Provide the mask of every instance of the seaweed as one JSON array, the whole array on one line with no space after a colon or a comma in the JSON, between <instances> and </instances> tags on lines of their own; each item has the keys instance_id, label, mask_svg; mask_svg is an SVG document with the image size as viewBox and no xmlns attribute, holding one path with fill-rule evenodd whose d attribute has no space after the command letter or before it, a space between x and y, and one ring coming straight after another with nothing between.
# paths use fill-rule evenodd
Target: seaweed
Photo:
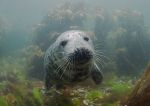
<instances>
[{"instance_id":1,"label":"seaweed","mask_svg":"<svg viewBox=\"0 0 150 106\"><path fill-rule=\"evenodd\" d=\"M145 24L144 21L144 17L141 12L133 10L127 9L121 9L115 11L112 16L114 23L115 28L111 31L109 33L108 37L107 37L109 48L108 50L117 57L113 58L116 63L120 75L124 74L134 76L134 75L138 75L139 71L141 71L144 67L145 69L145 65L148 61L149 54L146 54L147 50L145 43L145 39L147 39L147 35L145 34L146 30ZM108 42L111 40L113 42Z\"/></svg>"},{"instance_id":2,"label":"seaweed","mask_svg":"<svg viewBox=\"0 0 150 106\"><path fill-rule=\"evenodd\" d=\"M48 47L52 44L58 35L59 35L64 32L68 30L79 29L84 29L84 22L86 21L87 13L87 12L83 4L84 3L79 3L76 5L69 2L65 2L65 3L57 7L53 10L48 13L43 19L41 23L36 26L32 36L31 45L30 44L28 48L33 47L34 50L34 47L38 48L38 50L44 53ZM42 68L43 62L43 55L37 55L39 56L34 55L33 56L30 61L29 70L28 68L29 75L32 79L32 77L39 79L43 79L43 73L41 73L41 70L43 70L43 66ZM78 5L80 5L82 5L82 8L79 8ZM35 74L36 73L38 74Z\"/></svg>"},{"instance_id":3,"label":"seaweed","mask_svg":"<svg viewBox=\"0 0 150 106\"><path fill-rule=\"evenodd\" d=\"M2 96L0 96L0 102L1 106L8 106L8 104L4 97Z\"/></svg>"},{"instance_id":4,"label":"seaweed","mask_svg":"<svg viewBox=\"0 0 150 106\"><path fill-rule=\"evenodd\" d=\"M16 71L21 71L22 74L15 74L15 76L10 79L9 76L10 73L6 73L8 80L1 80L0 85L0 103L4 105L5 106L51 106L88 106L90 105L95 106L99 105L106 106L118 106L122 99L126 98L126 97L132 89L132 85L130 79L126 79L122 80L117 77L114 74L112 80L105 80L102 85L95 88L88 86L84 86L80 85L70 88L63 89L58 91L58 90L53 89L55 88L50 89L51 94L44 93L42 87L43 89L44 84L42 81L32 80L28 80L26 74L24 74L24 69L18 68ZM7 65L8 70L10 67L13 71L13 69L11 65ZM19 64L19 66L19 67L23 67L23 65ZM18 64L18 63L12 63L14 64ZM21 63L20 61L17 62Z\"/></svg>"},{"instance_id":5,"label":"seaweed","mask_svg":"<svg viewBox=\"0 0 150 106\"><path fill-rule=\"evenodd\" d=\"M150 103L150 85L149 81L150 83L150 77L149 79L150 73L150 64L149 64L143 75L138 79L140 80L137 80L137 82L132 92L129 96L127 100L126 101L124 100L122 104L124 105L133 106L138 106L136 105L141 106L148 106Z\"/></svg>"},{"instance_id":6,"label":"seaweed","mask_svg":"<svg viewBox=\"0 0 150 106\"><path fill-rule=\"evenodd\" d=\"M137 77L141 73L145 66L150 56L149 41L150 30L145 25L143 16L140 12L127 9L121 9L114 11L113 15L109 15L105 10L101 8L97 8L93 10L92 16L84 3L75 4L68 2L59 6L43 17L43 21L37 25L33 33L31 40L28 45L20 50L15 52L15 55L5 56L0 53L0 105L3 106L119 106L128 100L127 104L132 99L132 95L130 99L130 94L137 94L134 92L131 91L134 90L135 80L133 76ZM45 93L44 85L43 80L44 75L43 62L43 57L46 50L50 45L56 38L61 33L65 31L71 29L77 29L86 31L92 33L96 38L98 40L93 42L97 44L95 48L102 52L102 49L106 49L108 55L109 55L111 59L105 66L105 61L103 57L100 58L103 60L101 64L97 64L104 70L104 81L101 85L95 86L91 85L88 81L88 86L84 86L84 84L78 84L74 87L63 89L62 90L50 89L49 94ZM136 91L137 91L143 94L150 93L145 92L149 81L148 77L149 73L146 73L140 80L135 87ZM5 42L6 37L5 31L3 27L3 24L0 20L0 51L2 51L2 42ZM141 95L135 95L139 97L142 102L146 98L141 99ZM103 43L99 43L100 40ZM106 55L105 53L101 55Z\"/></svg>"}]
</instances>

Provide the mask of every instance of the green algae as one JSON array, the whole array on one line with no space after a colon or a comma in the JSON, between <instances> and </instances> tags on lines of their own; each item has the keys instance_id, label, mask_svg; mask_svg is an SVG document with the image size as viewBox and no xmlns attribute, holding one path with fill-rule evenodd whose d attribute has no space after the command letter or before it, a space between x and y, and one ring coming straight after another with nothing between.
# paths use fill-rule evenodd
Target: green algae
<instances>
[{"instance_id":1,"label":"green algae","mask_svg":"<svg viewBox=\"0 0 150 106\"><path fill-rule=\"evenodd\" d=\"M0 105L3 106L8 106L7 102L3 96L0 96Z\"/></svg>"},{"instance_id":2,"label":"green algae","mask_svg":"<svg viewBox=\"0 0 150 106\"><path fill-rule=\"evenodd\" d=\"M83 28L85 25L87 19L93 17L89 17L90 14L85 11L84 8L81 12L79 8L76 12L70 5L69 7L65 6L60 7L56 10L46 15L41 23L36 29L35 34L32 40L36 41L21 50L23 56L11 56L0 58L0 106L56 106L54 105L61 106L118 106L121 101L127 98L132 89L134 83L132 77L131 79L126 76L126 80L121 80L123 79L119 76L115 75L122 72L128 74L137 72L145 66L143 64L148 61L142 59L138 60L139 58L133 56L149 58L145 56L145 54L141 53L143 44L139 45L139 42L135 40L138 36L135 34L139 31L134 27L130 26L138 26L139 30L141 30L142 35L143 42L148 41L145 37L144 27L142 23L138 23L143 21L140 16L136 16L132 15L133 11L125 10L120 10L123 12L120 14L117 12L117 20L111 25L116 28L110 30L102 26L108 26L109 19L105 15L104 11L100 14L95 14L97 23L93 32L97 38L101 39L101 37L107 41L108 49L112 54L111 58L113 58L112 62L110 62L104 70L111 74L112 78L108 78L105 75L104 82L96 88L90 87L84 87L80 86L77 88L72 88L70 95L63 94L59 94L52 90L49 92L52 92L50 96L42 93L41 90L44 85L38 87L33 84L33 82L38 82L41 78L43 74L43 57L45 50L56 36L63 32L67 30L72 26L76 26L81 27L78 29L86 29L88 28ZM4 30L0 24L0 41L3 41L4 37ZM137 67L129 63L130 59L133 64L140 64L141 66ZM137 45L138 48L135 50L132 45ZM68 18L68 10L72 12ZM57 23L61 21L66 22L65 24ZM125 21L126 25L122 23L122 19ZM150 34L150 29L147 33L148 37ZM104 21L98 16L102 16L104 19ZM63 17L64 20L60 20L59 17ZM101 36L101 34L107 35L109 36ZM122 13L126 12L128 14L122 14ZM35 76L38 80L34 80ZM139 18L139 21L135 20ZM125 58L129 56L129 59ZM134 51L139 51L135 53ZM143 49L150 48L148 47ZM31 80L27 78L31 78ZM102 28L103 30L99 29Z\"/></svg>"},{"instance_id":3,"label":"green algae","mask_svg":"<svg viewBox=\"0 0 150 106\"><path fill-rule=\"evenodd\" d=\"M104 97L104 93L102 91L98 90L91 90L89 93L88 91L85 98L90 101L95 101Z\"/></svg>"},{"instance_id":4,"label":"green algae","mask_svg":"<svg viewBox=\"0 0 150 106\"><path fill-rule=\"evenodd\" d=\"M127 83L119 83L121 82L114 84L112 87L112 92L118 96L120 96L124 94L129 94L131 91L131 85Z\"/></svg>"},{"instance_id":5,"label":"green algae","mask_svg":"<svg viewBox=\"0 0 150 106\"><path fill-rule=\"evenodd\" d=\"M42 106L43 106L43 103L44 105L42 98L41 100L42 96L42 93L41 93L39 88L33 88L33 94L35 98L36 100L37 98L37 100L41 105Z\"/></svg>"},{"instance_id":6,"label":"green algae","mask_svg":"<svg viewBox=\"0 0 150 106\"><path fill-rule=\"evenodd\" d=\"M132 80L127 78L128 79L123 80L118 78L115 74L112 74L112 78L105 80L102 84L95 88L91 87L79 86L71 88L69 89L70 93L66 93L66 91L65 90L61 90L59 91L51 89L50 92L52 93L48 94L44 94L42 91L42 87L44 86L43 82L35 80L27 80L24 73L24 68L18 63L21 61L16 61L17 63L14 62L13 64L1 67L1 69L9 69L11 72L11 69L14 70L11 76L6 74L10 74L9 72L4 74L1 74L1 77L4 77L4 79L6 75L8 80L1 79L0 84L0 104L4 105L5 106L91 106L97 105L106 106L118 106L122 99L126 98L129 93L132 89L132 83L131 85ZM8 64L7 61L5 60L5 63ZM4 61L4 60L0 60L0 61Z\"/></svg>"}]
</instances>

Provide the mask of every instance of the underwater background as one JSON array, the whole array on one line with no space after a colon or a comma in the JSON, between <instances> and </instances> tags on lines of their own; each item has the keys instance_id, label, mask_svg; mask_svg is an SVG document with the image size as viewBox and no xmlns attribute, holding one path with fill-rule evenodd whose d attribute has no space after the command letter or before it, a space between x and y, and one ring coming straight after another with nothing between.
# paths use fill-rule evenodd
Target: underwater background
<instances>
[{"instance_id":1,"label":"underwater background","mask_svg":"<svg viewBox=\"0 0 150 106\"><path fill-rule=\"evenodd\" d=\"M148 76L150 73L143 74L147 68L150 58L150 16L149 12L150 6L150 1L146 0L98 0L67 0L58 0L54 1L50 0L0 0L0 106L150 106L150 102L139 102L142 104L129 104L128 102L130 95L135 94L136 88L144 87L141 91L145 92L146 87L146 92L150 94L150 88L149 84L141 81L149 81ZM104 79L101 85L96 86L91 81L87 81L84 85L78 85L69 89L71 89L71 93L67 93L61 90L61 94L57 94L53 88L51 91L51 95L45 95L42 92L44 84L44 80L43 57L46 50L56 39L59 35L68 30L82 30L94 36L94 41L95 49L99 50L103 52L102 60L98 64L104 74ZM150 101L150 96L146 96L144 100ZM144 85L148 85L148 87Z\"/></svg>"}]
</instances>

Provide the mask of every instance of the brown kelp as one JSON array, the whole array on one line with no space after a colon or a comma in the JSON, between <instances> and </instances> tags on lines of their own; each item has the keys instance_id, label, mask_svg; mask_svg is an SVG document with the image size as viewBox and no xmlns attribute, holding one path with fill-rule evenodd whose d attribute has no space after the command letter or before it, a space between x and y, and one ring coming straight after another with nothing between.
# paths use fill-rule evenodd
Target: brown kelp
<instances>
[{"instance_id":1,"label":"brown kelp","mask_svg":"<svg viewBox=\"0 0 150 106\"><path fill-rule=\"evenodd\" d=\"M144 23L144 19L142 13L138 12L139 11L134 11L127 9L119 9L121 10L116 10L113 14L113 19L115 23L116 28L113 31L109 32L108 40L111 40L112 42L110 48L113 49L114 47L114 50L112 50L116 56L115 59L118 69L121 73L127 74L134 75L144 68L146 63L148 62L147 48L146 49L145 39L147 39L147 35L145 33L146 29Z\"/></svg>"},{"instance_id":2,"label":"brown kelp","mask_svg":"<svg viewBox=\"0 0 150 106\"><path fill-rule=\"evenodd\" d=\"M39 48L39 49L41 52L45 52L45 51L56 38L58 35L67 30L74 29L83 29L84 27L84 22L86 21L87 13L86 9L85 8L83 3L73 4L69 2L64 3L64 4L59 6L50 12L45 16L43 20L40 24L36 26L33 36L32 43L32 45L34 45ZM43 56L42 55L38 56L33 56L30 63L29 67L33 67L29 69L29 76L42 79L41 78L43 77L42 73L43 69ZM80 9L79 6L79 5L82 5ZM35 74L36 73L38 74Z\"/></svg>"},{"instance_id":3,"label":"brown kelp","mask_svg":"<svg viewBox=\"0 0 150 106\"><path fill-rule=\"evenodd\" d=\"M123 105L132 106L146 106L150 104L150 64L149 64L146 70L139 80L137 81L135 86L132 92L126 101L124 99L124 103L122 103Z\"/></svg>"},{"instance_id":4,"label":"brown kelp","mask_svg":"<svg viewBox=\"0 0 150 106\"><path fill-rule=\"evenodd\" d=\"M41 97L40 89L38 87L34 88L33 87L34 83L30 81L26 80L26 71L25 73L26 67L26 60L24 59L20 59L18 55L17 59L14 55L14 57L10 57L10 56L6 58L4 58L4 57L0 59L0 79L0 105L3 106L37 106L43 106L42 103L41 98L39 99L40 95Z\"/></svg>"},{"instance_id":5,"label":"brown kelp","mask_svg":"<svg viewBox=\"0 0 150 106\"><path fill-rule=\"evenodd\" d=\"M127 100L135 84L136 77L141 73L150 57L150 51L149 47L150 43L150 28L146 26L146 23L144 23L144 17L141 12L128 9L121 9L115 10L112 14L108 14L104 9L99 7L89 11L88 12L89 8L82 2L75 4L68 2L66 2L50 11L47 15L43 17L43 21L34 28L33 35L29 39L30 41L27 46L6 57L0 53L0 105L5 106L119 106ZM43 58L45 51L56 38L59 34L65 31L72 29L78 29L90 32L96 37L95 46L99 53L102 53L104 48L106 51L103 55L108 54L110 59L103 69L104 75L104 82L100 86L96 86L92 85L90 81L85 82L88 84L80 84L74 87L68 87L67 89L57 90L53 88L49 92L45 94L43 81ZM6 31L4 27L4 23L0 21L0 49L2 52L1 43L7 41L3 39L6 39ZM141 88L139 92L144 92L149 80L144 81L145 79L140 84ZM104 66L105 61L101 61L100 67ZM108 58L104 56L103 59L104 59ZM148 75L147 73L144 77Z\"/></svg>"},{"instance_id":6,"label":"brown kelp","mask_svg":"<svg viewBox=\"0 0 150 106\"><path fill-rule=\"evenodd\" d=\"M144 17L141 12L133 10L127 9L120 9L116 10L111 14L113 15L108 14L105 10L99 7L93 10L88 9L84 3L75 4L68 2L67 2L62 5L60 5L56 8L52 10L44 17L42 22L36 26L33 34L32 41L30 45L32 47L36 47L44 54L45 51L56 38L61 33L67 30L73 29L77 29L84 30L91 32L96 37L95 46L99 53L104 53L101 55L105 55L105 57L102 57L103 61L101 68L102 67L103 67L108 60L107 57L111 58L111 63L109 60L109 65L106 67L108 70L110 65L116 68L116 72L119 71L117 72L121 74L123 73L129 75L134 75L140 71L145 67L145 63L147 63L149 56L149 50L147 46L148 44L148 38L149 34L148 33L147 28L144 23ZM43 55L34 56L31 59L29 63L29 76L39 78L41 79L43 77L42 73L43 67ZM89 27L89 22L92 27L87 28L87 24ZM89 12L94 11L93 12L92 14ZM37 74L32 74L36 72Z\"/></svg>"},{"instance_id":7,"label":"brown kelp","mask_svg":"<svg viewBox=\"0 0 150 106\"><path fill-rule=\"evenodd\" d=\"M86 9L82 3L76 4L76 5L69 2L67 2L59 6L53 10L48 13L44 18L42 22L36 27L35 32L36 33L33 40L34 44L38 45L42 50L46 50L48 48L52 41L52 38L56 39L55 38L57 35L58 34L65 32L66 30L73 29L83 29L84 25L84 21L86 21L87 13ZM82 5L81 7L79 6Z\"/></svg>"}]
</instances>

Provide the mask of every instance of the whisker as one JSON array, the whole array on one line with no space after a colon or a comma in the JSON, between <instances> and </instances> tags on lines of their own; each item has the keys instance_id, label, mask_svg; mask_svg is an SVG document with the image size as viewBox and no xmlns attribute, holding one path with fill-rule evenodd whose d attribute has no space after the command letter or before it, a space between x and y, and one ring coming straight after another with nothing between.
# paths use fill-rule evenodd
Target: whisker
<instances>
[{"instance_id":1,"label":"whisker","mask_svg":"<svg viewBox=\"0 0 150 106\"><path fill-rule=\"evenodd\" d=\"M107 65L106 64L104 61L97 58L98 59L94 59L97 61L103 66Z\"/></svg>"},{"instance_id":2,"label":"whisker","mask_svg":"<svg viewBox=\"0 0 150 106\"><path fill-rule=\"evenodd\" d=\"M67 60L66 64L67 62L65 69L64 71L63 69L63 72L60 77L61 80L62 78L62 77L66 71L67 67L68 69L69 62Z\"/></svg>"},{"instance_id":3,"label":"whisker","mask_svg":"<svg viewBox=\"0 0 150 106\"><path fill-rule=\"evenodd\" d=\"M65 61L67 60L67 57L65 57L59 60L61 63L56 70L57 75L62 68L63 70L63 68L66 63ZM65 62L62 62L63 61ZM57 63L57 65L58 65L58 64Z\"/></svg>"},{"instance_id":4,"label":"whisker","mask_svg":"<svg viewBox=\"0 0 150 106\"><path fill-rule=\"evenodd\" d=\"M58 68L56 70L57 75L58 74L62 68L63 69L65 68L63 67L67 64L66 63L65 61L64 63L60 64Z\"/></svg>"},{"instance_id":5,"label":"whisker","mask_svg":"<svg viewBox=\"0 0 150 106\"><path fill-rule=\"evenodd\" d=\"M95 60L96 63L100 69L101 70L105 67L99 62L100 61Z\"/></svg>"},{"instance_id":6,"label":"whisker","mask_svg":"<svg viewBox=\"0 0 150 106\"><path fill-rule=\"evenodd\" d=\"M68 74L68 78L71 79L71 63L69 62ZM70 61L69 57L68 60Z\"/></svg>"},{"instance_id":7,"label":"whisker","mask_svg":"<svg viewBox=\"0 0 150 106\"><path fill-rule=\"evenodd\" d=\"M103 52L99 52L95 51L94 54L98 54L103 55L105 54Z\"/></svg>"},{"instance_id":8,"label":"whisker","mask_svg":"<svg viewBox=\"0 0 150 106\"><path fill-rule=\"evenodd\" d=\"M110 60L108 57L102 54L95 53L95 54L93 55L98 56L107 60Z\"/></svg>"},{"instance_id":9,"label":"whisker","mask_svg":"<svg viewBox=\"0 0 150 106\"><path fill-rule=\"evenodd\" d=\"M67 63L63 66L62 73L60 76L60 80L61 79L63 75L65 70L66 70L66 67L65 66L69 63L65 62Z\"/></svg>"},{"instance_id":10,"label":"whisker","mask_svg":"<svg viewBox=\"0 0 150 106\"><path fill-rule=\"evenodd\" d=\"M106 63L106 61L100 57L99 56L95 56L96 60L97 59L105 65Z\"/></svg>"},{"instance_id":11,"label":"whisker","mask_svg":"<svg viewBox=\"0 0 150 106\"><path fill-rule=\"evenodd\" d=\"M54 62L54 64L58 64L58 63L63 61L66 57L61 58L63 59L58 59L58 60Z\"/></svg>"},{"instance_id":12,"label":"whisker","mask_svg":"<svg viewBox=\"0 0 150 106\"><path fill-rule=\"evenodd\" d=\"M102 50L101 48L101 50L97 49L96 51L96 49L93 51L97 52L102 53L106 52L106 50Z\"/></svg>"}]
</instances>

